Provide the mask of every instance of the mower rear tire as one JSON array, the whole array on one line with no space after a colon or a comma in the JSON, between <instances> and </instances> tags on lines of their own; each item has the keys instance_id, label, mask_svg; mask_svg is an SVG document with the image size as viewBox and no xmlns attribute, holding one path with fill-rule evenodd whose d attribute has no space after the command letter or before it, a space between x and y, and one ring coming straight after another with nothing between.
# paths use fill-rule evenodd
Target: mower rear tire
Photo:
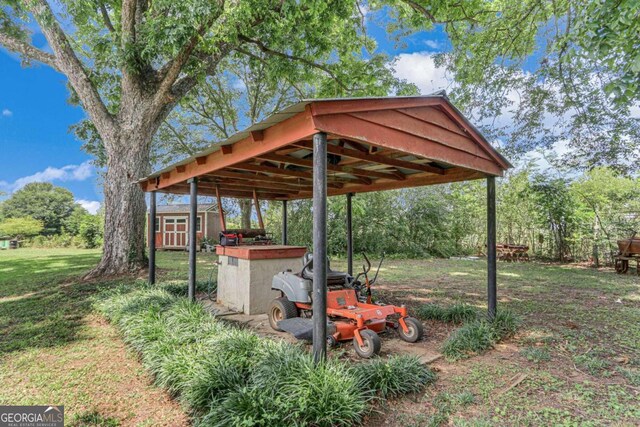
<instances>
[{"instance_id":1,"label":"mower rear tire","mask_svg":"<svg viewBox=\"0 0 640 427\"><path fill-rule=\"evenodd\" d=\"M408 328L408 332L405 332L401 326L397 329L401 339L407 342L414 343L418 341L422 338L424 333L424 329L422 323L418 319L411 317L405 317L404 321Z\"/></svg>"},{"instance_id":2,"label":"mower rear tire","mask_svg":"<svg viewBox=\"0 0 640 427\"><path fill-rule=\"evenodd\" d=\"M285 297L281 297L273 300L270 305L268 313L268 317L270 325L274 330L279 331L283 331L278 326L278 322L282 320L292 318L299 317L298 309L295 304L289 300Z\"/></svg>"},{"instance_id":3,"label":"mower rear tire","mask_svg":"<svg viewBox=\"0 0 640 427\"><path fill-rule=\"evenodd\" d=\"M379 353L381 349L381 341L378 335L374 331L367 329L360 331L363 342L363 346L360 346L355 336L353 339L353 344L355 352L362 358L370 358L375 355Z\"/></svg>"}]
</instances>

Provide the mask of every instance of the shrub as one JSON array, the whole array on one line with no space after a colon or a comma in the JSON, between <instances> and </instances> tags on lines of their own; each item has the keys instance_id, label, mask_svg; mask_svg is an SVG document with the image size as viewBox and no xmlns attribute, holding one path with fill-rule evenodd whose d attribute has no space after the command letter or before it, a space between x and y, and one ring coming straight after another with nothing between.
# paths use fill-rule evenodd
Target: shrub
<instances>
[{"instance_id":1,"label":"shrub","mask_svg":"<svg viewBox=\"0 0 640 427\"><path fill-rule=\"evenodd\" d=\"M434 304L426 304L419 307L416 312L418 316L423 319L437 320L444 322L457 324L469 321L475 321L478 317L478 312L473 306L463 303L456 303L449 307L444 307Z\"/></svg>"},{"instance_id":2,"label":"shrub","mask_svg":"<svg viewBox=\"0 0 640 427\"><path fill-rule=\"evenodd\" d=\"M497 341L514 335L521 323L521 319L509 310L499 310L496 314L495 318L491 321L491 326L493 330L494 338Z\"/></svg>"},{"instance_id":3,"label":"shrub","mask_svg":"<svg viewBox=\"0 0 640 427\"><path fill-rule=\"evenodd\" d=\"M462 326L451 334L444 343L442 349L443 353L448 359L457 360L468 357L474 354L478 354L490 348L494 345L494 334L492 329L486 321L476 321Z\"/></svg>"},{"instance_id":4,"label":"shrub","mask_svg":"<svg viewBox=\"0 0 640 427\"><path fill-rule=\"evenodd\" d=\"M521 322L520 318L508 310L502 310L497 313L495 318L491 321L485 320L476 320L465 324L450 335L445 342L442 349L444 355L449 359L456 360L468 357L474 354L478 354L492 347L497 342L515 334ZM477 317L477 311L474 311Z\"/></svg>"},{"instance_id":5,"label":"shrub","mask_svg":"<svg viewBox=\"0 0 640 427\"><path fill-rule=\"evenodd\" d=\"M355 367L356 373L365 389L375 390L383 397L396 396L404 394L417 392L421 390L427 385L435 381L436 375L431 369L421 363L418 356L404 355L390 357L388 360L379 359L375 359L369 362L359 364Z\"/></svg>"},{"instance_id":6,"label":"shrub","mask_svg":"<svg viewBox=\"0 0 640 427\"><path fill-rule=\"evenodd\" d=\"M104 293L95 306L119 327L126 342L139 351L144 365L153 375L157 384L176 396L191 410L196 425L226 426L230 425L259 426L282 425L317 426L351 425L361 421L373 396L391 396L418 391L435 378L429 369L421 365L416 357L404 356L392 357L387 363L379 359L353 367L343 362L330 360L316 366L311 356L298 345L261 338L253 332L228 325L214 318L199 304L193 304L170 291L183 289L180 283L171 283L139 288L123 287Z\"/></svg>"},{"instance_id":7,"label":"shrub","mask_svg":"<svg viewBox=\"0 0 640 427\"><path fill-rule=\"evenodd\" d=\"M444 321L446 309L436 304L425 304L417 308L416 314L419 318L427 320L433 320Z\"/></svg>"},{"instance_id":8,"label":"shrub","mask_svg":"<svg viewBox=\"0 0 640 427\"><path fill-rule=\"evenodd\" d=\"M477 310L473 306L463 303L456 303L450 307L446 310L446 314L445 321L451 323L455 323L457 324L470 321L474 321L478 318L478 314Z\"/></svg>"}]
</instances>

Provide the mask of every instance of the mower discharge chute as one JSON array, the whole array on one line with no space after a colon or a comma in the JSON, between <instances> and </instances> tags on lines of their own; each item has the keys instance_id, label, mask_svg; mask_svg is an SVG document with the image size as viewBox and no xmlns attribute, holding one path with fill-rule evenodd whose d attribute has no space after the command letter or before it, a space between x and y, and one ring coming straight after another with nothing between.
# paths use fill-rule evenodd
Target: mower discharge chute
<instances>
[{"instance_id":1,"label":"mower discharge chute","mask_svg":"<svg viewBox=\"0 0 640 427\"><path fill-rule=\"evenodd\" d=\"M381 342L378 333L385 331L388 326L396 329L403 340L414 343L423 337L423 326L416 318L408 317L406 308L392 305L372 304L371 293L371 286L377 278L382 259L374 278L371 282L368 277L371 265L365 254L367 265L363 265L363 271L353 278L346 273L332 270L327 259L327 338L330 345L334 345L338 342L352 340L356 354L367 359L380 352ZM272 282L272 289L281 291L281 297L273 300L268 311L270 325L274 330L291 332L299 339L312 340L312 304L313 256L308 252L303 258L303 268L298 274L288 270L275 275ZM359 281L364 276L364 282Z\"/></svg>"}]
</instances>

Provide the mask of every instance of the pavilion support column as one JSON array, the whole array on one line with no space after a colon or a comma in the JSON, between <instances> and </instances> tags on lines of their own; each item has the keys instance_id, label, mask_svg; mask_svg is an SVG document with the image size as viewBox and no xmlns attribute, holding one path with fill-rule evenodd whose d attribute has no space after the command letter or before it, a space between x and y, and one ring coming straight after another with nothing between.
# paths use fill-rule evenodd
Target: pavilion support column
<instances>
[{"instance_id":1,"label":"pavilion support column","mask_svg":"<svg viewBox=\"0 0 640 427\"><path fill-rule=\"evenodd\" d=\"M282 244L287 246L288 242L288 237L287 233L288 229L287 220L288 220L287 215L287 200L283 200L282 203Z\"/></svg>"},{"instance_id":2,"label":"pavilion support column","mask_svg":"<svg viewBox=\"0 0 640 427\"><path fill-rule=\"evenodd\" d=\"M318 133L313 136L313 299L312 307L313 313L313 357L316 364L322 362L326 357L326 327L327 287L326 283L327 275L327 135L323 133Z\"/></svg>"},{"instance_id":3,"label":"pavilion support column","mask_svg":"<svg viewBox=\"0 0 640 427\"><path fill-rule=\"evenodd\" d=\"M494 175L487 177L487 269L488 275L487 279L488 309L488 316L490 320L494 320L497 310L497 282L496 249L496 208L495 179Z\"/></svg>"},{"instance_id":4,"label":"pavilion support column","mask_svg":"<svg viewBox=\"0 0 640 427\"><path fill-rule=\"evenodd\" d=\"M346 206L346 216L347 238L347 262L348 273L351 277L353 274L353 247L352 224L352 201L353 193L347 193Z\"/></svg>"},{"instance_id":5,"label":"pavilion support column","mask_svg":"<svg viewBox=\"0 0 640 427\"><path fill-rule=\"evenodd\" d=\"M190 185L190 203L189 226L188 234L189 250L189 267L188 290L188 297L190 301L195 301L196 279L196 254L197 236L196 232L197 220L197 199L198 193L197 182L197 178L191 178L188 182Z\"/></svg>"},{"instance_id":6,"label":"pavilion support column","mask_svg":"<svg viewBox=\"0 0 640 427\"><path fill-rule=\"evenodd\" d=\"M150 194L150 209L148 227L148 242L149 252L148 256L149 268L148 266L149 276L148 280L151 285L155 284L156 278L155 270L156 240L156 225L157 227L156 208L157 202L156 191L152 191Z\"/></svg>"}]
</instances>

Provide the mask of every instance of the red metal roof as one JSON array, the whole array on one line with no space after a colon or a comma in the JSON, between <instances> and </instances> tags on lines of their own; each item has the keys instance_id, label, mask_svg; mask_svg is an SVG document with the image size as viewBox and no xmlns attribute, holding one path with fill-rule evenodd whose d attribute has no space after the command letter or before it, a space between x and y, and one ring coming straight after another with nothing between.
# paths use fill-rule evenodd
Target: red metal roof
<instances>
[{"instance_id":1,"label":"red metal roof","mask_svg":"<svg viewBox=\"0 0 640 427\"><path fill-rule=\"evenodd\" d=\"M311 140L314 133L325 132L328 136L328 195L334 195L410 187L482 178L490 175L499 176L511 166L445 97L441 94L432 96L315 100L304 100L193 157L177 163L140 181L143 190L184 194L188 192L187 179L199 177L199 195L215 195L216 187L223 197L252 198L254 188L261 199L296 199L312 197Z\"/></svg>"}]
</instances>

